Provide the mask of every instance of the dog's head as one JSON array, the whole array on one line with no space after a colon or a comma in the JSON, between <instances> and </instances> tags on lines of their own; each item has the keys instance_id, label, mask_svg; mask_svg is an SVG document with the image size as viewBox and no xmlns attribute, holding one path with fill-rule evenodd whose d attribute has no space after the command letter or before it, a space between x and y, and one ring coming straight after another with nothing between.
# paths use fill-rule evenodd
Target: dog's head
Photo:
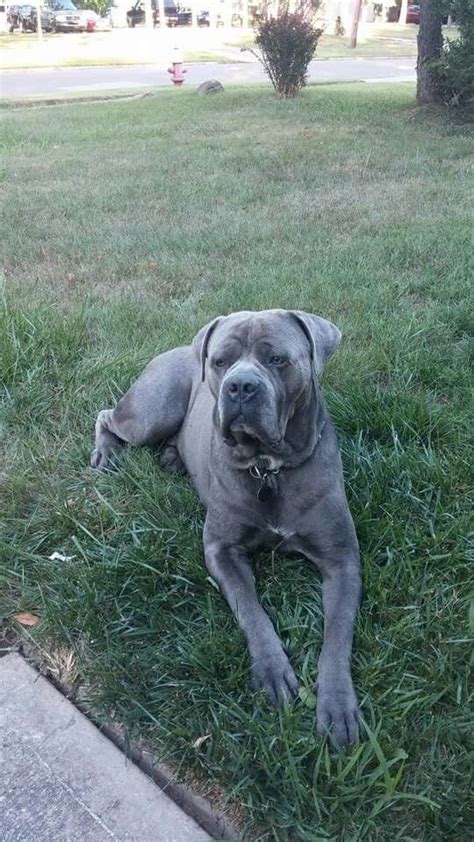
<instances>
[{"instance_id":1,"label":"dog's head","mask_svg":"<svg viewBox=\"0 0 474 842\"><path fill-rule=\"evenodd\" d=\"M289 419L301 408L309 405L315 380L339 345L341 333L335 325L321 317L299 311L271 310L258 312L240 312L216 318L198 332L193 344L200 362L202 379L207 379L211 391L216 401L215 422L228 445L246 444L256 440L264 451L278 453L282 447Z\"/></svg>"}]
</instances>

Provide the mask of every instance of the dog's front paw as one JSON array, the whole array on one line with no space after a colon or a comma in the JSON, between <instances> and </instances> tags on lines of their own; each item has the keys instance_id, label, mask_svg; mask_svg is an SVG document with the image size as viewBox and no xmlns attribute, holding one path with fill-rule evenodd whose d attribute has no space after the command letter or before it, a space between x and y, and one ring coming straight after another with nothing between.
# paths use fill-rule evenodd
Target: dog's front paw
<instances>
[{"instance_id":1,"label":"dog's front paw","mask_svg":"<svg viewBox=\"0 0 474 842\"><path fill-rule=\"evenodd\" d=\"M100 472L107 472L114 469L113 457L114 455L114 449L105 444L94 449L91 455L90 464L91 468Z\"/></svg>"},{"instance_id":2,"label":"dog's front paw","mask_svg":"<svg viewBox=\"0 0 474 842\"><path fill-rule=\"evenodd\" d=\"M169 444L164 447L160 453L160 463L163 468L169 472L175 474L186 474L186 469L184 463L181 458L178 450L176 446L172 444Z\"/></svg>"},{"instance_id":3,"label":"dog's front paw","mask_svg":"<svg viewBox=\"0 0 474 842\"><path fill-rule=\"evenodd\" d=\"M316 684L317 698L317 729L322 734L327 734L334 745L341 747L358 742L360 715L356 696L350 675L343 678L327 679L321 674Z\"/></svg>"},{"instance_id":4,"label":"dog's front paw","mask_svg":"<svg viewBox=\"0 0 474 842\"><path fill-rule=\"evenodd\" d=\"M282 648L281 650L270 654L259 654L252 662L252 684L255 689L263 690L270 702L275 705L284 703L294 698L298 690L298 682L290 663Z\"/></svg>"}]
</instances>

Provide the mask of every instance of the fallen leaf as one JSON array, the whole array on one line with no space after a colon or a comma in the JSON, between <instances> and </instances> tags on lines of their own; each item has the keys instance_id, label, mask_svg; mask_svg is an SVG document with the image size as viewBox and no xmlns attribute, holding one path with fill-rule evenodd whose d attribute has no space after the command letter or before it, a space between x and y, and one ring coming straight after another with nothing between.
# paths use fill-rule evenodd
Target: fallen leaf
<instances>
[{"instance_id":1,"label":"fallen leaf","mask_svg":"<svg viewBox=\"0 0 474 842\"><path fill-rule=\"evenodd\" d=\"M206 741L211 738L211 734L209 734L198 737L192 745L193 749L199 749L202 744Z\"/></svg>"},{"instance_id":2,"label":"fallen leaf","mask_svg":"<svg viewBox=\"0 0 474 842\"><path fill-rule=\"evenodd\" d=\"M55 551L48 558L49 560L56 561L54 560L63 561L69 561L75 558L75 556L66 556L59 553Z\"/></svg>"},{"instance_id":3,"label":"fallen leaf","mask_svg":"<svg viewBox=\"0 0 474 842\"><path fill-rule=\"evenodd\" d=\"M73 282L75 281L75 277L74 273L73 273L69 272L71 273L66 273L65 278L65 280L69 282Z\"/></svg>"},{"instance_id":4,"label":"fallen leaf","mask_svg":"<svg viewBox=\"0 0 474 842\"><path fill-rule=\"evenodd\" d=\"M27 612L18 614L13 617L16 621L22 625L27 626L34 626L39 622L40 618L37 616Z\"/></svg>"}]
</instances>

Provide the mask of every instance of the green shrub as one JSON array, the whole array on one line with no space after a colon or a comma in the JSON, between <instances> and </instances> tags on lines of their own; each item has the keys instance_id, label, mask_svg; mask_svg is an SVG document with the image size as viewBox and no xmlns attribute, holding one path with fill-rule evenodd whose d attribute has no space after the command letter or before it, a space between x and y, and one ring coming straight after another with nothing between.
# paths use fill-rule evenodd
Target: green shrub
<instances>
[{"instance_id":1,"label":"green shrub","mask_svg":"<svg viewBox=\"0 0 474 842\"><path fill-rule=\"evenodd\" d=\"M474 102L474 0L455 0L452 7L452 11L460 32L459 38L453 41L445 41L439 59L433 62L431 67L440 100L450 106L466 105Z\"/></svg>"},{"instance_id":2,"label":"green shrub","mask_svg":"<svg viewBox=\"0 0 474 842\"><path fill-rule=\"evenodd\" d=\"M259 50L252 51L261 62L277 93L284 98L294 98L306 83L308 66L315 53L316 47L322 31L313 25L312 14L307 14L303 9L292 13L286 9L276 16L259 22L255 42Z\"/></svg>"}]
</instances>

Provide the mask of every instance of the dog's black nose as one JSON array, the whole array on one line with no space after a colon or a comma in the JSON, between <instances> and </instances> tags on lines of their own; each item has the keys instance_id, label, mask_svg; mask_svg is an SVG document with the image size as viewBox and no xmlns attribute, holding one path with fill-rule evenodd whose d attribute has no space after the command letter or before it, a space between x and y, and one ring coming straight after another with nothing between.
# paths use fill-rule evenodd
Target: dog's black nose
<instances>
[{"instance_id":1,"label":"dog's black nose","mask_svg":"<svg viewBox=\"0 0 474 842\"><path fill-rule=\"evenodd\" d=\"M240 376L234 376L227 384L227 390L229 395L232 400L239 400L243 401L249 399L257 392L259 385L258 380L247 373Z\"/></svg>"}]
</instances>

